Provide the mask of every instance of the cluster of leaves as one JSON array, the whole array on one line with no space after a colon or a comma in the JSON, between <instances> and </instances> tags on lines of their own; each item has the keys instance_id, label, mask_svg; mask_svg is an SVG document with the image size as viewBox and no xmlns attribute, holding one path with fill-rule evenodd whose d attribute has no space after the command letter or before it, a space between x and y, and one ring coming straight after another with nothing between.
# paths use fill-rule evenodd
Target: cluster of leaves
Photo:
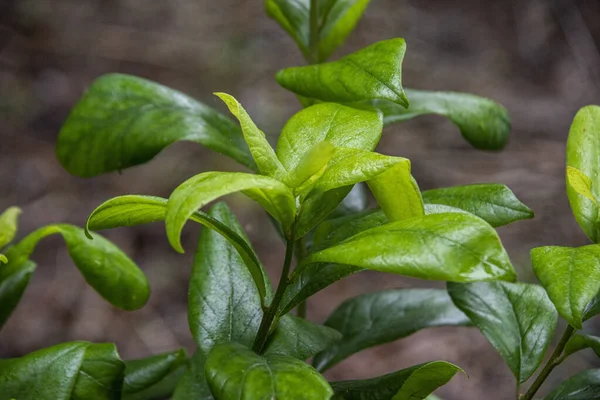
<instances>
[{"instance_id":1,"label":"cluster of leaves","mask_svg":"<svg viewBox=\"0 0 600 400\"><path fill-rule=\"evenodd\" d=\"M384 40L332 62L325 62L356 25L369 0L266 0L266 11L292 36L311 65L284 69L276 77L280 85L297 94L304 107L285 124L274 149L239 102L228 94L216 93L240 124L183 94L147 80L125 75L107 75L97 79L73 110L59 136L56 155L67 170L77 176L90 177L144 163L175 141L194 141L232 158L253 172L203 172L183 182L167 199L151 196L127 195L109 199L92 212L84 229L62 224L47 226L33 232L0 255L0 321L1 327L17 304L36 266L29 258L40 238L59 232L67 244L69 253L89 284L111 303L127 311L142 307L149 297L148 281L136 265L111 243L92 231L164 221L169 242L176 251L184 252L179 238L188 219L203 225L189 283L189 326L198 348L190 358L182 350L123 363L113 344L64 343L15 359L0 360L0 398L31 399L206 399L425 399L462 369L445 361L433 361L367 380L328 382L320 373L363 349L406 337L422 329L440 326L477 326L507 362L519 386L536 372L551 342L559 314L570 324L546 366L522 398L530 400L553 368L567 356L588 346L600 354L600 338L574 333L584 321L600 311L600 259L596 244L579 248L545 247L532 250L533 267L542 285L516 282L516 273L494 228L534 216L507 187L499 184L478 184L421 191L412 175L410 160L374 152L384 126L429 113L444 115L457 125L465 139L476 148L496 150L505 146L511 126L505 109L492 101L468 94L403 89L400 69L406 47L403 39ZM569 136L567 180L569 198L577 219L594 244L598 238L598 153L600 137L600 107L589 106L578 113ZM346 300L321 326L304 318L303 303L313 294L344 277L366 269L449 283L446 289L400 289L375 292ZM238 191L260 204L271 217L285 242L286 252L279 283L274 288L234 213L223 203L215 203L206 213L200 209L222 197ZM596 398L600 388L600 372L593 370L574 376L548 396L550 400ZM14 239L19 210L11 207L0 218L0 249ZM365 183L379 207L367 210Z\"/></svg>"}]
</instances>

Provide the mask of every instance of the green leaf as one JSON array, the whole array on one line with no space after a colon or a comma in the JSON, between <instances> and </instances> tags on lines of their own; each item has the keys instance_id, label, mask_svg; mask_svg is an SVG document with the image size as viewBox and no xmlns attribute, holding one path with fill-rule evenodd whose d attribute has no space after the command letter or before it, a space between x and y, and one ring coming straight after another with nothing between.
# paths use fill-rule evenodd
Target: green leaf
<instances>
[{"instance_id":1,"label":"green leaf","mask_svg":"<svg viewBox=\"0 0 600 400\"><path fill-rule=\"evenodd\" d=\"M370 347L379 345L403 338L425 328L443 326L469 326L470 322L463 312L456 308L445 290L435 289L394 289L361 295L343 302L330 316L324 324L342 333L343 338L316 356L313 361L313 365L320 371L328 369L355 353Z\"/></svg>"},{"instance_id":2,"label":"green leaf","mask_svg":"<svg viewBox=\"0 0 600 400\"><path fill-rule=\"evenodd\" d=\"M96 208L89 217L86 226L86 230L96 230L109 229L124 226L132 226L164 220L167 206L167 199L152 196L126 195L108 200ZM247 267L257 279L256 284L264 292L266 287L270 285L267 281L267 276L263 273L261 264L250 243L245 235L241 235L227 225L201 211L197 211L189 218L193 221L197 222L221 235L233 245L244 261Z\"/></svg>"},{"instance_id":3,"label":"green leaf","mask_svg":"<svg viewBox=\"0 0 600 400\"><path fill-rule=\"evenodd\" d=\"M406 108L388 101L377 101L373 102L374 107L383 112L385 126L405 121L421 115L434 114L445 116L459 128L462 135L473 147L484 150L500 150L506 146L511 129L510 118L505 108L492 100L466 93L429 91L410 89L405 89L406 95L410 101L410 106Z\"/></svg>"},{"instance_id":4,"label":"green leaf","mask_svg":"<svg viewBox=\"0 0 600 400\"><path fill-rule=\"evenodd\" d=\"M0 216L0 249L9 244L14 238L17 232L17 221L19 216L22 212L20 208L16 207L8 207Z\"/></svg>"},{"instance_id":5,"label":"green leaf","mask_svg":"<svg viewBox=\"0 0 600 400\"><path fill-rule=\"evenodd\" d=\"M58 345L34 352L22 358L0 360L0 398L5 399L68 400L118 400L121 396L121 387L123 380L124 363L120 360L114 344L94 344L86 342L71 342Z\"/></svg>"},{"instance_id":6,"label":"green leaf","mask_svg":"<svg viewBox=\"0 0 600 400\"><path fill-rule=\"evenodd\" d=\"M344 199L328 217L328 219L337 218L364 211L368 205L368 196L366 186L364 183L358 183L352 187L352 189Z\"/></svg>"},{"instance_id":7,"label":"green leaf","mask_svg":"<svg viewBox=\"0 0 600 400\"><path fill-rule=\"evenodd\" d=\"M318 59L320 63L325 60L345 41L346 37L350 34L361 17L370 0L325 0L319 2L318 21L319 33ZM265 0L266 13L279 23L296 42L307 60L310 59L309 49L310 45L310 0Z\"/></svg>"},{"instance_id":8,"label":"green leaf","mask_svg":"<svg viewBox=\"0 0 600 400\"><path fill-rule=\"evenodd\" d=\"M309 256L304 264L324 262L350 265L358 267L424 279L464 282L496 279L507 280L515 280L516 274L506 253L494 229L479 218L467 214L457 213L445 213L412 218L382 225L362 232L337 245L320 251Z\"/></svg>"},{"instance_id":9,"label":"green leaf","mask_svg":"<svg viewBox=\"0 0 600 400\"><path fill-rule=\"evenodd\" d=\"M600 155L600 107L591 105L579 110L571 126L567 143L566 160L567 167L572 167L580 172L580 177L591 192L591 197L582 194L579 190L581 186L573 186L573 169L570 176L567 170L567 193L574 216L588 237L594 242L600 240L598 232L599 207L596 200L600 194L600 170L598 162Z\"/></svg>"},{"instance_id":10,"label":"green leaf","mask_svg":"<svg viewBox=\"0 0 600 400\"><path fill-rule=\"evenodd\" d=\"M433 361L413 366L393 373L370 379L333 382L331 384L335 393L333 400L382 400L386 399L393 400L423 400L434 391L449 382L458 371L462 371L458 366L442 361Z\"/></svg>"},{"instance_id":11,"label":"green leaf","mask_svg":"<svg viewBox=\"0 0 600 400\"><path fill-rule=\"evenodd\" d=\"M176 387L172 400L214 400L207 382L206 379L204 369L206 358L199 350L190 359L187 371L183 374Z\"/></svg>"},{"instance_id":12,"label":"green leaf","mask_svg":"<svg viewBox=\"0 0 600 400\"><path fill-rule=\"evenodd\" d=\"M592 201L595 205L598 203L592 191L592 183L589 177L588 177L581 171L573 167L567 166L566 171L566 180L568 187L576 193L585 197Z\"/></svg>"},{"instance_id":13,"label":"green leaf","mask_svg":"<svg viewBox=\"0 0 600 400\"><path fill-rule=\"evenodd\" d=\"M540 364L549 345L556 326L557 318L557 313L543 288L537 285L521 283L493 282L480 282L478 283L462 284L448 283L448 289L449 293L456 306L463 311L480 330L504 359L519 382L523 382L529 378Z\"/></svg>"},{"instance_id":14,"label":"green leaf","mask_svg":"<svg viewBox=\"0 0 600 400\"><path fill-rule=\"evenodd\" d=\"M600 357L600 337L584 334L580 334L578 333L571 336L565 347L562 357L566 357L574 353L584 349L591 348L598 357Z\"/></svg>"},{"instance_id":15,"label":"green leaf","mask_svg":"<svg viewBox=\"0 0 600 400\"><path fill-rule=\"evenodd\" d=\"M337 341L341 339L341 334L334 329L321 325L316 324L304 319L293 316L288 314L283 316L280 320L276 328L270 337L264 354L283 354L303 361L326 349Z\"/></svg>"},{"instance_id":16,"label":"green leaf","mask_svg":"<svg viewBox=\"0 0 600 400\"><path fill-rule=\"evenodd\" d=\"M581 372L565 381L547 396L543 400L597 400L600 396L600 369L592 369Z\"/></svg>"},{"instance_id":17,"label":"green leaf","mask_svg":"<svg viewBox=\"0 0 600 400\"><path fill-rule=\"evenodd\" d=\"M388 100L408 108L408 101L402 87L401 68L406 46L404 39L391 39L376 43L333 62L308 66L288 68L278 72L276 78L278 83L283 87L301 96L331 102L350 103L377 99Z\"/></svg>"},{"instance_id":18,"label":"green leaf","mask_svg":"<svg viewBox=\"0 0 600 400\"><path fill-rule=\"evenodd\" d=\"M532 265L535 273L559 312L573 327L581 330L584 314L588 305L600 290L600 245L589 245L577 248L550 246L536 248L531 251Z\"/></svg>"},{"instance_id":19,"label":"green leaf","mask_svg":"<svg viewBox=\"0 0 600 400\"><path fill-rule=\"evenodd\" d=\"M438 204L447 205L465 210L480 217L494 227L502 226L520 220L533 218L534 214L528 207L521 203L511 190L504 185L498 184L474 184L470 185L460 186L430 190L423 192L423 202L431 204Z\"/></svg>"},{"instance_id":20,"label":"green leaf","mask_svg":"<svg viewBox=\"0 0 600 400\"><path fill-rule=\"evenodd\" d=\"M32 275L36 268L36 264L29 260L16 267L11 267L10 262L5 266L0 266L0 329L2 327L17 305L24 291L27 286Z\"/></svg>"},{"instance_id":21,"label":"green leaf","mask_svg":"<svg viewBox=\"0 0 600 400\"><path fill-rule=\"evenodd\" d=\"M265 176L244 173L206 172L197 175L187 180L175 189L169 199L167 207L166 218L167 235L170 243L178 252L184 252L179 239L184 225L194 212L210 202L222 196L240 191L260 204L265 210L281 223L283 231L287 234L295 217L295 198L290 188L279 181Z\"/></svg>"},{"instance_id":22,"label":"green leaf","mask_svg":"<svg viewBox=\"0 0 600 400\"><path fill-rule=\"evenodd\" d=\"M273 177L280 180L286 174L282 165L275 154L273 149L267 140L264 133L259 130L241 104L232 96L225 93L213 93L218 97L226 104L232 114L239 120L243 134L255 162L261 174Z\"/></svg>"},{"instance_id":23,"label":"green leaf","mask_svg":"<svg viewBox=\"0 0 600 400\"><path fill-rule=\"evenodd\" d=\"M58 159L67 171L74 175L88 177L123 169L149 161L166 147L177 141L193 141L228 156L254 170L255 165L239 128L236 124L213 109L179 92L153 82L133 76L118 74L109 74L96 79L74 108L60 131L56 150Z\"/></svg>"},{"instance_id":24,"label":"green leaf","mask_svg":"<svg viewBox=\"0 0 600 400\"><path fill-rule=\"evenodd\" d=\"M123 383L122 396L123 400L160 400L170 396L173 392L178 381L187 368L187 358L185 350L181 349L176 351L153 356L142 359L125 361L125 378Z\"/></svg>"},{"instance_id":25,"label":"green leaf","mask_svg":"<svg viewBox=\"0 0 600 400\"><path fill-rule=\"evenodd\" d=\"M253 278L236 249L223 237L214 231L203 229L200 236L189 285L188 304L188 318L192 335L202 352L206 355L216 343L234 341L250 347L254 341L263 313L261 306L261 296L253 281ZM239 223L229 208L223 203L218 203L210 209L209 216L221 222L247 242L245 235ZM263 274L261 265L259 273ZM267 287L271 293L270 283Z\"/></svg>"},{"instance_id":26,"label":"green leaf","mask_svg":"<svg viewBox=\"0 0 600 400\"><path fill-rule=\"evenodd\" d=\"M329 399L333 394L331 387L323 377L309 365L299 360L288 356L277 354L262 356L258 355L249 349L237 343L223 343L214 347L209 354L206 362L205 369L207 380L213 394L217 400L236 399L244 400L257 399L291 399L322 400Z\"/></svg>"},{"instance_id":27,"label":"green leaf","mask_svg":"<svg viewBox=\"0 0 600 400\"><path fill-rule=\"evenodd\" d=\"M113 305L126 310L135 310L141 308L148 300L150 293L148 282L145 276L135 263L130 259L116 246L108 240L97 234L91 240L86 236L84 230L72 225L58 224L44 227L37 230L27 236L8 251L10 262L6 269L1 269L3 276L20 269L24 266L31 268L26 263L39 241L47 236L54 234L61 234L66 243L69 254L73 261L84 277L87 283L91 286L103 297ZM19 282L26 284L26 279Z\"/></svg>"}]
</instances>

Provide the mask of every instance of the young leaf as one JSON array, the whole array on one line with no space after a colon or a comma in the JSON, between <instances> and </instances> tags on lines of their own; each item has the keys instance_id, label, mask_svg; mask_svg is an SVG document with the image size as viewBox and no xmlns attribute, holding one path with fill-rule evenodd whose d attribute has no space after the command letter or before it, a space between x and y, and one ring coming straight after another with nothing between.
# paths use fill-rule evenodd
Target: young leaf
<instances>
[{"instance_id":1,"label":"young leaf","mask_svg":"<svg viewBox=\"0 0 600 400\"><path fill-rule=\"evenodd\" d=\"M284 233L287 233L295 217L295 198L290 188L279 181L265 176L244 173L206 172L197 175L187 180L174 190L167 203L166 220L167 235L170 243L176 250L182 253L183 249L180 242L180 236L184 225L194 212L210 202L225 195L240 191L259 203L265 210L281 223Z\"/></svg>"},{"instance_id":2,"label":"young leaf","mask_svg":"<svg viewBox=\"0 0 600 400\"><path fill-rule=\"evenodd\" d=\"M141 308L149 298L150 291L147 279L143 273L132 260L127 257L118 247L100 235L96 235L91 239L87 238L83 229L68 224L58 224L44 227L37 230L9 249L11 264L17 269L26 262L40 240L49 235L56 234L61 234L66 243L70 257L83 275L87 283L95 289L101 296L114 305L125 310L135 310Z\"/></svg>"},{"instance_id":3,"label":"young leaf","mask_svg":"<svg viewBox=\"0 0 600 400\"><path fill-rule=\"evenodd\" d=\"M20 265L11 267L12 263L8 262L6 266L0 267L0 330L17 305L24 291L27 286L32 275L36 268L36 264L28 260Z\"/></svg>"},{"instance_id":4,"label":"young leaf","mask_svg":"<svg viewBox=\"0 0 600 400\"><path fill-rule=\"evenodd\" d=\"M580 334L578 333L571 336L565 347L562 357L566 357L576 352L584 349L591 348L598 357L600 357L600 337L584 334Z\"/></svg>"},{"instance_id":5,"label":"young leaf","mask_svg":"<svg viewBox=\"0 0 600 400\"><path fill-rule=\"evenodd\" d=\"M424 203L447 205L465 210L482 218L487 222L494 227L506 225L519 220L533 218L534 214L527 206L520 202L511 190L504 185L498 184L473 184L471 185L459 186L429 190L422 193Z\"/></svg>"},{"instance_id":6,"label":"young leaf","mask_svg":"<svg viewBox=\"0 0 600 400\"><path fill-rule=\"evenodd\" d=\"M510 118L505 108L499 104L489 99L465 93L429 91L410 89L405 89L406 96L410 99L410 106L406 108L388 101L373 101L373 106L384 113L384 125L389 125L407 120L421 115L436 114L446 117L458 127L462 135L473 147L484 150L500 150L507 144L511 126Z\"/></svg>"},{"instance_id":7,"label":"young leaf","mask_svg":"<svg viewBox=\"0 0 600 400\"><path fill-rule=\"evenodd\" d=\"M321 262L342 264L425 279L463 282L498 279L511 281L516 279L516 274L504 249L495 231L486 223L477 217L459 213L445 213L413 218L389 223L360 233L335 246L320 251L309 256L304 264Z\"/></svg>"},{"instance_id":8,"label":"young leaf","mask_svg":"<svg viewBox=\"0 0 600 400\"><path fill-rule=\"evenodd\" d=\"M197 400L214 400L207 382L204 369L206 358L200 351L196 351L189 361L188 368L179 381L171 400L188 400L192 399Z\"/></svg>"},{"instance_id":9,"label":"young leaf","mask_svg":"<svg viewBox=\"0 0 600 400\"><path fill-rule=\"evenodd\" d=\"M117 400L119 397L123 380L124 363L120 360L114 344L94 344L86 342L71 342L58 345L34 352L22 358L0 360L0 398L5 399L66 400L79 399Z\"/></svg>"},{"instance_id":10,"label":"young leaf","mask_svg":"<svg viewBox=\"0 0 600 400\"><path fill-rule=\"evenodd\" d=\"M14 238L17 232L17 221L19 216L22 212L20 208L16 207L8 207L0 216L0 249L9 244Z\"/></svg>"},{"instance_id":11,"label":"young leaf","mask_svg":"<svg viewBox=\"0 0 600 400\"><path fill-rule=\"evenodd\" d=\"M390 342L410 335L422 329L440 326L469 326L470 322L466 315L455 306L445 290L435 289L396 289L372 293L363 295L347 300L330 315L325 324L341 333L343 338L316 356L313 361L313 365L320 371L328 369L353 354L370 347Z\"/></svg>"},{"instance_id":12,"label":"young leaf","mask_svg":"<svg viewBox=\"0 0 600 400\"><path fill-rule=\"evenodd\" d=\"M83 177L90 177L109 172L120 170L149 161L166 147L177 141L193 141L232 158L251 169L256 168L239 127L217 111L179 92L153 82L133 76L118 74L109 74L96 79L72 111L59 134L56 151L59 161L69 173Z\"/></svg>"},{"instance_id":13,"label":"young leaf","mask_svg":"<svg viewBox=\"0 0 600 400\"><path fill-rule=\"evenodd\" d=\"M318 13L319 18L318 25L318 36L319 40L318 53L318 62L324 61L342 44L358 22L370 0L328 0L319 2ZM266 13L278 22L296 42L307 60L311 60L310 51L310 0L265 0Z\"/></svg>"},{"instance_id":14,"label":"young leaf","mask_svg":"<svg viewBox=\"0 0 600 400\"><path fill-rule=\"evenodd\" d=\"M577 248L550 246L536 248L531 251L532 265L535 273L559 312L574 328L581 329L584 315L587 306L600 290L600 245L589 245Z\"/></svg>"},{"instance_id":15,"label":"young leaf","mask_svg":"<svg viewBox=\"0 0 600 400\"><path fill-rule=\"evenodd\" d=\"M462 371L458 366L442 361L434 361L418 365L372 379L331 382L335 394L332 400L362 400L366 399L415 400L425 399L438 388L448 383L458 371Z\"/></svg>"},{"instance_id":16,"label":"young leaf","mask_svg":"<svg viewBox=\"0 0 600 400\"><path fill-rule=\"evenodd\" d=\"M567 171L567 193L574 216L586 234L595 243L600 239L598 232L599 207L596 200L600 194L600 177L598 159L600 155L600 107L591 105L581 108L575 117L570 129L567 144L566 161L567 167L575 168L579 173L579 177L588 188L592 196L583 195L580 191L582 187L577 185L573 186L573 170Z\"/></svg>"},{"instance_id":17,"label":"young leaf","mask_svg":"<svg viewBox=\"0 0 600 400\"><path fill-rule=\"evenodd\" d=\"M564 382L547 396L543 400L597 400L600 396L600 369L592 369L581 372L570 378Z\"/></svg>"},{"instance_id":18,"label":"young leaf","mask_svg":"<svg viewBox=\"0 0 600 400\"><path fill-rule=\"evenodd\" d=\"M233 97L225 93L215 93L227 106L232 114L239 120L243 134L255 162L261 174L280 179L285 176L285 172L273 149L267 140L264 133L259 130L241 104Z\"/></svg>"},{"instance_id":19,"label":"young leaf","mask_svg":"<svg viewBox=\"0 0 600 400\"><path fill-rule=\"evenodd\" d=\"M376 43L333 62L308 66L288 68L278 72L276 78L278 83L283 87L299 95L323 101L348 103L379 99L388 100L408 108L408 101L402 87L401 72L401 67L406 48L405 39L391 39Z\"/></svg>"},{"instance_id":20,"label":"young leaf","mask_svg":"<svg viewBox=\"0 0 600 400\"><path fill-rule=\"evenodd\" d=\"M226 239L214 231L203 229L200 235L199 242L190 279L188 299L188 318L192 335L203 354L207 354L216 343L234 341L250 347L253 343L263 314L260 294L254 283L253 278L237 251ZM210 209L209 216L220 221L245 240L245 234L231 210L223 203L218 203ZM259 271L263 275L262 267L258 265ZM269 295L272 288L268 285Z\"/></svg>"},{"instance_id":21,"label":"young leaf","mask_svg":"<svg viewBox=\"0 0 600 400\"><path fill-rule=\"evenodd\" d=\"M125 363L125 378L123 383L122 396L122 400L159 400L171 396L180 378L187 369L187 358L185 350L181 349L176 351L157 355L142 359L127 361Z\"/></svg>"},{"instance_id":22,"label":"young leaf","mask_svg":"<svg viewBox=\"0 0 600 400\"><path fill-rule=\"evenodd\" d=\"M463 311L480 330L504 359L519 382L523 382L529 378L540 364L549 345L557 323L557 312L542 287L533 284L498 282L480 282L467 284L448 283L448 291L456 306Z\"/></svg>"},{"instance_id":23,"label":"young leaf","mask_svg":"<svg viewBox=\"0 0 600 400\"><path fill-rule=\"evenodd\" d=\"M566 180L568 187L576 193L585 197L590 200L595 204L598 203L592 191L592 183L589 177L588 177L581 171L573 167L567 166L566 171Z\"/></svg>"},{"instance_id":24,"label":"young leaf","mask_svg":"<svg viewBox=\"0 0 600 400\"><path fill-rule=\"evenodd\" d=\"M338 331L322 325L318 325L307 320L293 316L288 314L283 316L269 339L266 347L265 354L283 354L303 361L326 349L337 341L341 339L341 335Z\"/></svg>"},{"instance_id":25,"label":"young leaf","mask_svg":"<svg viewBox=\"0 0 600 400\"><path fill-rule=\"evenodd\" d=\"M289 399L300 398L308 400L322 400L329 399L333 394L331 387L323 377L309 365L292 357L276 354L261 356L239 344L230 342L217 345L211 351L208 356L205 367L207 381L216 400L237 399L243 400L260 399Z\"/></svg>"}]
</instances>

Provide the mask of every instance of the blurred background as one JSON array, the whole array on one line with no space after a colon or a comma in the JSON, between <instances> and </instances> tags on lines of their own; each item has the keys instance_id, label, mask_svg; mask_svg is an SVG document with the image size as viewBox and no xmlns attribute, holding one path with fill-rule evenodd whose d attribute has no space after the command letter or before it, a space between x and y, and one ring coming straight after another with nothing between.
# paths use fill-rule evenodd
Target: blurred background
<instances>
[{"instance_id":1,"label":"blurred background","mask_svg":"<svg viewBox=\"0 0 600 400\"><path fill-rule=\"evenodd\" d=\"M235 170L240 168L228 159L195 145L182 143L171 146L148 164L88 180L72 177L61 168L53 153L56 136L71 107L94 78L109 72L132 73L171 86L223 111L222 105L210 94L218 90L236 95L262 129L271 133L273 141L285 121L300 108L294 96L277 85L273 76L279 68L305 64L293 41L265 14L262 1L224 0L0 0L0 210L15 204L23 208L19 237L47 223L68 222L83 225L88 214L104 200L122 194L152 194L166 197L182 180L205 170ZM336 52L335 58L382 39L405 37L409 46L403 68L403 81L407 87L472 92L501 102L510 112L514 128L508 147L501 153L480 152L469 147L453 124L440 117L423 117L387 128L378 151L410 158L421 189L482 182L506 183L537 214L534 220L518 222L499 231L522 280L533 281L528 251L537 245L585 245L588 241L571 216L564 185L564 154L568 128L578 107L600 101L600 1L502 0L373 0L349 41ZM193 345L186 321L187 284L198 228L189 226L184 235L185 256L178 255L168 246L162 224L106 232L147 272L153 292L147 307L133 313L114 309L89 288L70 260L60 237L44 240L33 257L39 266L20 304L0 334L0 357L14 357L67 340L116 341L123 358L133 358ZM367 378L433 359L449 360L463 367L471 377L458 376L438 393L445 399L514 399L514 382L508 368L476 328L444 328L422 331L402 341L361 352L329 371L329 379ZM435 285L431 283L375 273L362 273L345 279L317 294L308 304L309 318L321 322L345 298L385 288ZM242 222L274 280L283 257L283 247L266 217L254 203L239 195L227 199ZM549 379L544 392L579 370L600 365L591 351L568 359ZM585 329L600 334L600 322L590 321Z\"/></svg>"}]
</instances>

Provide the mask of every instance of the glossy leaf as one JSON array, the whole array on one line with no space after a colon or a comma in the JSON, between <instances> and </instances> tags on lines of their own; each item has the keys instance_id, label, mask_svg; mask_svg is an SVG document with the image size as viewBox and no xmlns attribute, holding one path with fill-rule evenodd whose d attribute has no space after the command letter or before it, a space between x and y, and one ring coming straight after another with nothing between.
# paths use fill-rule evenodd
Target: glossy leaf
<instances>
[{"instance_id":1,"label":"glossy leaf","mask_svg":"<svg viewBox=\"0 0 600 400\"><path fill-rule=\"evenodd\" d=\"M202 352L206 355L216 343L234 341L250 347L254 340L263 314L260 295L251 275L237 251L224 237L211 230L203 229L200 236L189 285L188 304L188 318L192 335ZM223 223L247 242L244 232L234 215L224 203L218 203L210 209L209 216ZM271 291L270 284L267 291Z\"/></svg>"},{"instance_id":2,"label":"glossy leaf","mask_svg":"<svg viewBox=\"0 0 600 400\"><path fill-rule=\"evenodd\" d=\"M535 273L559 312L574 328L581 329L584 315L587 306L600 290L600 245L590 245L577 248L550 246L536 248L531 251L532 265Z\"/></svg>"},{"instance_id":3,"label":"glossy leaf","mask_svg":"<svg viewBox=\"0 0 600 400\"><path fill-rule=\"evenodd\" d=\"M270 214L281 223L284 232L287 233L295 217L295 199L291 190L281 182L269 177L244 173L206 172L197 175L187 180L175 189L169 198L166 215L166 221L167 235L172 246L179 252L183 252L180 240L181 232L185 224L195 211L214 200L225 195L241 191L249 197L256 201Z\"/></svg>"},{"instance_id":4,"label":"glossy leaf","mask_svg":"<svg viewBox=\"0 0 600 400\"><path fill-rule=\"evenodd\" d=\"M164 220L167 206L167 199L153 196L127 195L110 199L96 208L89 217L86 226L86 230L96 230L109 229L124 226L132 226ZM201 211L195 211L190 219L220 234L233 245L257 280L256 285L263 290L270 285L266 283L267 277L262 272L262 268L259 260L247 238L233 230L229 226Z\"/></svg>"},{"instance_id":5,"label":"glossy leaf","mask_svg":"<svg viewBox=\"0 0 600 400\"><path fill-rule=\"evenodd\" d=\"M370 347L379 345L403 338L425 328L441 326L469 326L470 322L466 315L455 306L445 290L435 289L394 289L362 295L345 301L328 318L324 324L342 333L343 339L337 342L315 357L312 364L320 371L328 369L353 354Z\"/></svg>"},{"instance_id":6,"label":"glossy leaf","mask_svg":"<svg viewBox=\"0 0 600 400\"><path fill-rule=\"evenodd\" d=\"M574 216L588 237L594 242L599 241L598 230L599 207L596 200L600 194L600 174L598 160L600 156L600 107L591 105L579 110L571 126L567 143L566 161L567 167L573 167L580 172L582 177L589 177L589 188L593 199L581 194L572 184L567 184L567 193ZM569 176L569 171L566 179L572 183L573 176Z\"/></svg>"},{"instance_id":7,"label":"glossy leaf","mask_svg":"<svg viewBox=\"0 0 600 400\"><path fill-rule=\"evenodd\" d=\"M337 341L341 339L341 334L334 329L313 323L305 319L299 318L288 314L283 316L269 339L266 347L265 354L283 354L303 361L326 349Z\"/></svg>"},{"instance_id":8,"label":"glossy leaf","mask_svg":"<svg viewBox=\"0 0 600 400\"><path fill-rule=\"evenodd\" d=\"M543 288L537 285L521 283L493 282L481 282L477 283L463 284L448 283L448 289L449 293L456 306L463 311L480 330L504 359L519 382L523 382L529 378L540 364L551 341L557 322L557 313Z\"/></svg>"},{"instance_id":9,"label":"glossy leaf","mask_svg":"<svg viewBox=\"0 0 600 400\"><path fill-rule=\"evenodd\" d=\"M600 396L600 369L592 369L581 372L565 381L547 396L543 400L597 400Z\"/></svg>"},{"instance_id":10,"label":"glossy leaf","mask_svg":"<svg viewBox=\"0 0 600 400\"><path fill-rule=\"evenodd\" d=\"M445 213L413 218L386 224L362 232L337 245L310 255L305 263L333 263L349 265L383 272L394 273L418 278L462 282L498 279L505 280L515 280L516 274L504 249L495 231L487 223L476 217L459 213Z\"/></svg>"},{"instance_id":11,"label":"glossy leaf","mask_svg":"<svg viewBox=\"0 0 600 400\"><path fill-rule=\"evenodd\" d=\"M68 224L58 224L44 227L37 230L9 249L8 254L11 263L4 273L17 270L28 260L38 242L47 236L54 234L61 234L66 243L69 254L75 264L83 275L87 283L95 289L101 296L114 305L125 310L135 310L141 308L149 298L150 291L147 279L143 273L132 260L127 257L120 249L108 240L97 234L91 240L86 236L83 229Z\"/></svg>"},{"instance_id":12,"label":"glossy leaf","mask_svg":"<svg viewBox=\"0 0 600 400\"><path fill-rule=\"evenodd\" d=\"M292 357L276 354L260 356L246 347L236 343L223 343L214 347L209 354L205 365L206 377L212 392L217 400L236 399L244 400L257 399L287 399L300 398L308 400L325 400L330 398L333 394L331 387L323 377L309 365Z\"/></svg>"},{"instance_id":13,"label":"glossy leaf","mask_svg":"<svg viewBox=\"0 0 600 400\"><path fill-rule=\"evenodd\" d=\"M319 18L318 25L319 30L318 62L325 61L345 40L352 31L363 13L370 0L327 0L319 2L318 13ZM278 22L296 42L307 60L311 58L309 53L310 43L310 0L265 0L266 13Z\"/></svg>"},{"instance_id":14,"label":"glossy leaf","mask_svg":"<svg viewBox=\"0 0 600 400\"><path fill-rule=\"evenodd\" d=\"M19 216L22 212L20 208L16 207L8 207L0 216L0 249L1 249L8 244L13 240L17 232L17 221Z\"/></svg>"},{"instance_id":15,"label":"glossy leaf","mask_svg":"<svg viewBox=\"0 0 600 400\"><path fill-rule=\"evenodd\" d=\"M188 364L188 368L179 381L171 400L214 400L207 382L204 369L206 358L201 352L197 351L191 358Z\"/></svg>"},{"instance_id":16,"label":"glossy leaf","mask_svg":"<svg viewBox=\"0 0 600 400\"><path fill-rule=\"evenodd\" d=\"M402 87L401 67L406 48L405 39L390 39L373 44L363 49L332 62L301 67L288 68L278 72L276 78L278 83L285 88L301 96L331 102L348 103L379 99L387 100L408 108L408 101Z\"/></svg>"},{"instance_id":17,"label":"glossy leaf","mask_svg":"<svg viewBox=\"0 0 600 400\"><path fill-rule=\"evenodd\" d=\"M0 266L0 330L13 311L16 307L28 284L31 277L36 268L36 264L29 260L15 267L11 267L10 261L6 266Z\"/></svg>"},{"instance_id":18,"label":"glossy leaf","mask_svg":"<svg viewBox=\"0 0 600 400\"><path fill-rule=\"evenodd\" d=\"M423 202L431 204L438 204L447 205L465 210L480 217L494 227L502 226L520 220L533 218L534 214L527 206L520 202L511 190L504 185L498 184L474 184L472 185L458 186L446 188L434 189L423 192Z\"/></svg>"},{"instance_id":19,"label":"glossy leaf","mask_svg":"<svg viewBox=\"0 0 600 400\"><path fill-rule=\"evenodd\" d=\"M125 363L125 378L123 383L122 396L123 400L160 400L169 397L173 392L177 383L182 375L186 370L188 365L186 353L182 348L180 350L168 353L160 354L142 359L127 361Z\"/></svg>"},{"instance_id":20,"label":"glossy leaf","mask_svg":"<svg viewBox=\"0 0 600 400\"><path fill-rule=\"evenodd\" d=\"M227 106L232 114L239 120L243 134L255 162L261 174L280 179L285 175L284 169L277 157L273 149L267 140L265 134L259 130L241 104L233 97L225 93L215 93Z\"/></svg>"},{"instance_id":21,"label":"glossy leaf","mask_svg":"<svg viewBox=\"0 0 600 400\"><path fill-rule=\"evenodd\" d=\"M427 398L431 393L451 380L458 371L462 371L458 366L442 361L434 361L418 365L372 379L332 382L331 384L335 393L333 400L382 400L386 399L393 400L421 400Z\"/></svg>"},{"instance_id":22,"label":"glossy leaf","mask_svg":"<svg viewBox=\"0 0 600 400\"><path fill-rule=\"evenodd\" d=\"M85 93L74 108L60 131L56 150L58 159L69 173L83 177L90 177L109 172L120 170L149 161L166 147L177 141L193 141L228 156L254 170L255 165L239 128L236 124L215 110L179 92L153 82L133 76L118 74L109 74L98 78Z\"/></svg>"},{"instance_id":23,"label":"glossy leaf","mask_svg":"<svg viewBox=\"0 0 600 400\"><path fill-rule=\"evenodd\" d=\"M507 144L511 128L510 118L505 108L492 100L466 93L417 90L413 89L405 89L406 95L410 101L410 106L405 108L388 101L377 101L373 103L374 107L383 112L385 125L401 122L421 115L434 114L446 117L458 127L463 137L475 148L486 150L500 150Z\"/></svg>"},{"instance_id":24,"label":"glossy leaf","mask_svg":"<svg viewBox=\"0 0 600 400\"><path fill-rule=\"evenodd\" d=\"M123 380L124 363L120 360L114 344L94 344L86 342L71 342L58 345L34 352L22 358L0 360L0 398L6 399L66 400L77 399L120 400L121 388Z\"/></svg>"},{"instance_id":25,"label":"glossy leaf","mask_svg":"<svg viewBox=\"0 0 600 400\"><path fill-rule=\"evenodd\" d=\"M581 334L577 333L570 337L570 338L566 345L563 353L563 357L566 357L576 352L584 349L591 348L598 357L600 357L600 337L585 334Z\"/></svg>"}]
</instances>

